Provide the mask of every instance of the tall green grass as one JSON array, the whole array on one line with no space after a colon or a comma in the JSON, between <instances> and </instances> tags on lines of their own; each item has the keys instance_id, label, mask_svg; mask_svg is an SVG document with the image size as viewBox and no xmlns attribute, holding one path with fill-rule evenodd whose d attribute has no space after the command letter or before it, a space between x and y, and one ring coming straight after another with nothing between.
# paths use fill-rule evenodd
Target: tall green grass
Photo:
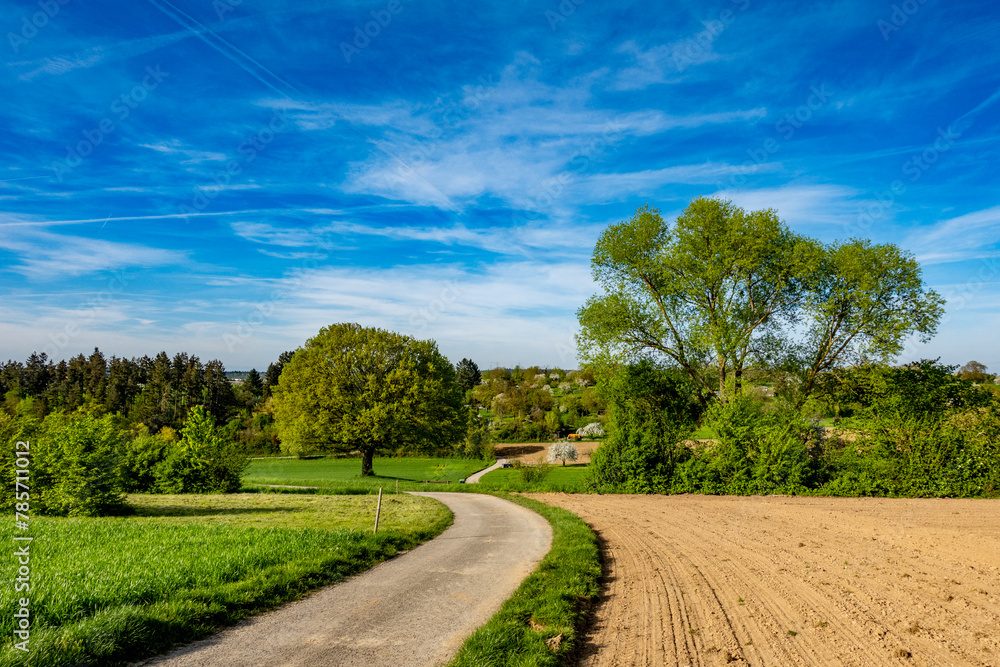
<instances>
[{"instance_id":1,"label":"tall green grass","mask_svg":"<svg viewBox=\"0 0 1000 667\"><path fill-rule=\"evenodd\" d=\"M16 650L8 638L0 651L0 665L36 665L48 667L86 664L119 665L168 650L171 646L201 637L218 628L365 569L441 532L450 522L450 513L441 505L423 498L395 497L382 505L387 529L371 536L374 505L368 497L241 496L132 497L139 506L138 516L122 518L34 519L31 526L31 592L16 593L7 585L0 592L0 632L10 639L19 597L30 597L31 635L28 653ZM4 577L13 582L16 559L4 558ZM0 540L12 545L12 526L0 524ZM323 513L328 518L324 527L319 518Z\"/></svg>"}]
</instances>

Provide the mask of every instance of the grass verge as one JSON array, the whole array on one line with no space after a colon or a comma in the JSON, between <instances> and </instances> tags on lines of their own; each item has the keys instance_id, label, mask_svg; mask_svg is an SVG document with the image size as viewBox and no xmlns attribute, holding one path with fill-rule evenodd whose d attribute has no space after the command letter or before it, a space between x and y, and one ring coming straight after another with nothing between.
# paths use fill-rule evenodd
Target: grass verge
<instances>
[{"instance_id":1,"label":"grass verge","mask_svg":"<svg viewBox=\"0 0 1000 667\"><path fill-rule=\"evenodd\" d=\"M369 496L297 496L251 494L219 496L130 496L129 503L137 509L134 516L95 518L33 518L31 526L30 588L31 632L28 652L17 651L9 638L0 649L0 665L37 665L47 667L90 664L119 665L161 653L243 619L368 568L442 532L451 522L451 514L444 506L424 498L397 495L383 501L379 535L371 536L375 504ZM0 633L13 639L14 616L23 595L7 585L0 592ZM17 558L4 559L7 581L14 581ZM0 525L0 539L11 545L13 526Z\"/></svg>"},{"instance_id":2,"label":"grass verge","mask_svg":"<svg viewBox=\"0 0 1000 667\"><path fill-rule=\"evenodd\" d=\"M596 536L581 519L569 511L516 495L500 492L490 493L535 511L549 521L553 529L552 548L536 569L491 619L468 638L449 667L531 666L536 667L562 665L577 649L589 610L599 593L600 563Z\"/></svg>"}]
</instances>

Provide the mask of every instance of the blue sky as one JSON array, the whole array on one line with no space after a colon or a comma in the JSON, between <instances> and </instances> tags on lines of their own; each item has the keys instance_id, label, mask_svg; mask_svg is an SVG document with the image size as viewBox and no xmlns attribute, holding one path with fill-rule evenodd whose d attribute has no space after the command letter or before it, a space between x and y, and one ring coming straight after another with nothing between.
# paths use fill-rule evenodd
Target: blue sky
<instances>
[{"instance_id":1,"label":"blue sky","mask_svg":"<svg viewBox=\"0 0 1000 667\"><path fill-rule=\"evenodd\" d=\"M1000 15L994 2L736 2L600 3L593 0L494 3L387 1L140 0L95 6L80 0L2 1L0 174L0 359L23 359L35 349L59 360L94 348L125 356L181 351L224 361L228 369L260 368L333 322L354 321L436 340L452 361L471 356L482 367L519 364L574 366L575 311L596 289L589 274L589 255L601 230L648 202L673 218L697 195L722 195L749 209L774 208L793 229L828 241L860 236L901 245L921 260L927 283L948 299L948 314L931 344L910 346L905 358L936 357L957 365L975 358L1000 372L1000 196L996 169L1000 150Z\"/></svg>"}]
</instances>

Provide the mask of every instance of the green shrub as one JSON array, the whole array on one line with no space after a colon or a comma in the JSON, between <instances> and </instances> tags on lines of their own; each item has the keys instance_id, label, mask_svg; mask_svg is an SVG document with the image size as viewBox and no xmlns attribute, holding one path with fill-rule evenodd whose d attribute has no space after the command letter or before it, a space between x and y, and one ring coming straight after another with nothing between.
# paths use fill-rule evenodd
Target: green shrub
<instances>
[{"instance_id":1,"label":"green shrub","mask_svg":"<svg viewBox=\"0 0 1000 667\"><path fill-rule=\"evenodd\" d=\"M604 384L610 407L610 437L592 453L587 482L587 489L604 492L645 493L669 493L676 466L691 456L690 451L680 443L691 432L698 413L694 390L689 381L672 371L661 369L648 360L618 370Z\"/></svg>"},{"instance_id":2,"label":"green shrub","mask_svg":"<svg viewBox=\"0 0 1000 667\"><path fill-rule=\"evenodd\" d=\"M959 497L994 496L1000 494L1000 419L994 411L980 408L945 416L933 415L901 417L898 413L890 418L872 416L863 421L860 437L829 453L836 475L823 491L829 495L854 496Z\"/></svg>"},{"instance_id":3,"label":"green shrub","mask_svg":"<svg viewBox=\"0 0 1000 667\"><path fill-rule=\"evenodd\" d=\"M512 461L512 466L516 469L521 480L526 483L535 483L540 482L546 478L551 470L551 465L543 462L536 464L526 464L518 460Z\"/></svg>"},{"instance_id":4,"label":"green shrub","mask_svg":"<svg viewBox=\"0 0 1000 667\"><path fill-rule=\"evenodd\" d=\"M171 448L171 442L161 434L154 435L142 434L127 442L124 447L121 465L121 475L124 492L133 493L151 492L155 490L157 482L157 468L167 457Z\"/></svg>"},{"instance_id":5,"label":"green shrub","mask_svg":"<svg viewBox=\"0 0 1000 667\"><path fill-rule=\"evenodd\" d=\"M69 416L54 412L47 417L30 439L29 491L31 512L38 514L81 516L97 516L121 513L126 509L120 475L120 454L125 438L112 415L99 418L81 414ZM13 494L14 485L12 480L8 488L3 489L5 504L9 504L8 494ZM14 443L10 442L6 448L13 452Z\"/></svg>"},{"instance_id":6,"label":"green shrub","mask_svg":"<svg viewBox=\"0 0 1000 667\"><path fill-rule=\"evenodd\" d=\"M749 394L740 394L728 402L715 404L710 409L705 423L717 433L717 442L700 456L689 459L682 477L684 485L674 490L709 493L752 494L798 493L815 484L823 478L822 440L818 431L797 412L790 409L765 410L762 400Z\"/></svg>"},{"instance_id":7,"label":"green shrub","mask_svg":"<svg viewBox=\"0 0 1000 667\"><path fill-rule=\"evenodd\" d=\"M168 493L236 492L240 487L242 474L248 464L248 459L235 444L225 437L215 425L214 418L205 412L204 407L198 406L191 411L183 429L180 442L171 448L165 459L157 465L155 472L157 491Z\"/></svg>"},{"instance_id":8,"label":"green shrub","mask_svg":"<svg viewBox=\"0 0 1000 667\"><path fill-rule=\"evenodd\" d=\"M489 461L494 460L494 444L491 440L491 434L489 428L489 423L485 418L475 417L470 420L469 428L464 442L461 446L461 454L467 458Z\"/></svg>"}]
</instances>

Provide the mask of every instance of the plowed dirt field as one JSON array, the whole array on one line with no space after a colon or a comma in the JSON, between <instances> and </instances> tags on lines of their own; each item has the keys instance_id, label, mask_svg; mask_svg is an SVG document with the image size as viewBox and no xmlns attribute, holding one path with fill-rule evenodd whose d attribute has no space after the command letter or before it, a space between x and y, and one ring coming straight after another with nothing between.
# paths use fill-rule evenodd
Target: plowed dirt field
<instances>
[{"instance_id":1,"label":"plowed dirt field","mask_svg":"<svg viewBox=\"0 0 1000 667\"><path fill-rule=\"evenodd\" d=\"M577 512L599 535L605 564L605 586L581 662L587 666L674 665L834 665L881 666L1000 665L1000 501L931 499L841 499L772 497L637 496L534 494L533 498Z\"/></svg>"}]
</instances>

